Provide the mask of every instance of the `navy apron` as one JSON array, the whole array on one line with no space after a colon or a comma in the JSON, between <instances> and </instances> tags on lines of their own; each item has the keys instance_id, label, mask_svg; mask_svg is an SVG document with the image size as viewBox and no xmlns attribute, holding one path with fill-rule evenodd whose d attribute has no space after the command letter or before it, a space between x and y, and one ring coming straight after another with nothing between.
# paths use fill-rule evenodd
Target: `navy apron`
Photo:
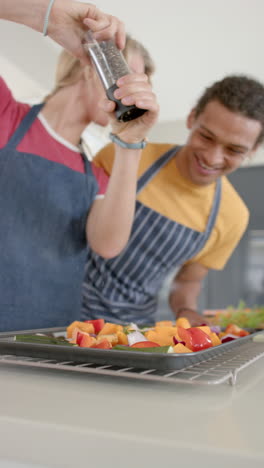
<instances>
[{"instance_id":1,"label":"navy apron","mask_svg":"<svg viewBox=\"0 0 264 468\"><path fill-rule=\"evenodd\" d=\"M60 326L64 326L80 317L81 303L81 287L87 251L85 228L88 210L97 192L97 184L90 169L89 162L86 160L86 174L80 173L60 164L31 153L18 152L16 148L36 118L42 106L41 104L31 108L5 147L0 150L0 217L1 221L0 238L0 331Z\"/></svg>"},{"instance_id":2,"label":"navy apron","mask_svg":"<svg viewBox=\"0 0 264 468\"><path fill-rule=\"evenodd\" d=\"M157 295L166 276L175 269L193 257L202 249L210 235L216 220L221 197L221 183L219 178L216 184L215 195L205 231L201 233L167 218L138 201L136 205L136 211L132 231L128 245L118 257L106 261L89 249L83 289L82 319L104 318L108 321L123 323L132 321L140 324L145 323L152 323L157 306ZM164 154L150 166L138 181L137 192L138 194L164 165L168 163L181 147L174 147Z\"/></svg>"}]
</instances>

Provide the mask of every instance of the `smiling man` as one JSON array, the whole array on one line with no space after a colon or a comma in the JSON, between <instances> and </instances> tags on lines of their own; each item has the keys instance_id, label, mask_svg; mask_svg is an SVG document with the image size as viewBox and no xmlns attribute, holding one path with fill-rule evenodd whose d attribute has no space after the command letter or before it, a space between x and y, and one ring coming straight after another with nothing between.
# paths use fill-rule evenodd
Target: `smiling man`
<instances>
[{"instance_id":1,"label":"smiling man","mask_svg":"<svg viewBox=\"0 0 264 468\"><path fill-rule=\"evenodd\" d=\"M264 88L262 84L245 76L229 76L207 88L187 118L189 136L184 146L177 146L149 143L143 152L139 173L137 203L134 223L129 243L120 256L110 260L104 260L89 249L83 293L83 318L104 318L109 321L147 323L153 322L157 303L157 295L165 277L170 273L178 269L171 288L170 305L174 315L188 317L193 326L205 321L197 311L197 302L203 280L210 269L222 270L247 227L249 215L246 206L225 176L238 168L244 160L251 157L264 139ZM101 151L94 162L110 174L112 170L114 147L110 145Z\"/></svg>"}]
</instances>

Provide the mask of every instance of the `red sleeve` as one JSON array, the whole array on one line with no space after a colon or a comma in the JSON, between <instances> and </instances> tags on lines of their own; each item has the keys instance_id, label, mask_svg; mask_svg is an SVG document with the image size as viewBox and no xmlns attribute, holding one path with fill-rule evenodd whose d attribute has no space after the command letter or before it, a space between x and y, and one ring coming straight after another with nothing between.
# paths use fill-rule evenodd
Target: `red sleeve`
<instances>
[{"instance_id":1,"label":"red sleeve","mask_svg":"<svg viewBox=\"0 0 264 468\"><path fill-rule=\"evenodd\" d=\"M105 194L107 188L109 177L104 170L105 169L96 166L92 163L91 162L91 167L95 178L96 178L98 185L99 188L98 189L97 197L101 195L101 196Z\"/></svg>"},{"instance_id":2,"label":"red sleeve","mask_svg":"<svg viewBox=\"0 0 264 468\"><path fill-rule=\"evenodd\" d=\"M2 116L6 111L7 107L11 104L14 99L10 90L7 86L5 82L1 76L0 78L0 114L1 118Z\"/></svg>"},{"instance_id":3,"label":"red sleeve","mask_svg":"<svg viewBox=\"0 0 264 468\"><path fill-rule=\"evenodd\" d=\"M0 77L0 148L4 147L15 130L28 110L30 106L27 104L17 102L14 98L10 90L1 76Z\"/></svg>"}]
</instances>

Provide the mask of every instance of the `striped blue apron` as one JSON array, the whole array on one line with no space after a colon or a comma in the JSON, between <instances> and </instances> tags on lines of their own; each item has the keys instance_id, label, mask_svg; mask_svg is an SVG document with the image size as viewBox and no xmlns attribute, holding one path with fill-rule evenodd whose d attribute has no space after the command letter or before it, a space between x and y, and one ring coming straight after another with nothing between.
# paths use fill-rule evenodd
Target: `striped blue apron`
<instances>
[{"instance_id":1,"label":"striped blue apron","mask_svg":"<svg viewBox=\"0 0 264 468\"><path fill-rule=\"evenodd\" d=\"M38 105L31 108L5 147L0 150L0 217L1 221L0 238L0 331L48 327L63 326L80 317L81 307L81 292L87 249L85 229L88 210L96 194L97 185L87 160L86 173L80 173L60 164L46 159L35 154L17 151L17 146L31 126L42 106Z\"/></svg>"},{"instance_id":2,"label":"striped blue apron","mask_svg":"<svg viewBox=\"0 0 264 468\"><path fill-rule=\"evenodd\" d=\"M157 304L157 296L160 288L166 276L175 269L196 255L204 246L214 226L218 211L221 197L221 183L219 178L216 185L215 195L205 231L201 233L167 218L138 201L136 203L136 212L131 235L128 245L118 257L108 260L103 259L89 249L83 289L82 319L90 319L101 318L118 323L133 322L140 324L153 322ZM164 166L175 156L180 147L174 147L159 158L141 177L138 182L137 192L138 194L157 173Z\"/></svg>"}]
</instances>

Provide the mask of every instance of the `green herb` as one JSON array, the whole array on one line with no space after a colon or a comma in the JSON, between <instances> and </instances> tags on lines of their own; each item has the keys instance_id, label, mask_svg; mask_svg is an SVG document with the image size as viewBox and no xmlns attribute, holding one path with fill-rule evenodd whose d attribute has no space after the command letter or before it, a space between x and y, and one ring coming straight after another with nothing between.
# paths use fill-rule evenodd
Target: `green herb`
<instances>
[{"instance_id":1,"label":"green herb","mask_svg":"<svg viewBox=\"0 0 264 468\"><path fill-rule=\"evenodd\" d=\"M233 323L237 325L242 328L246 328L255 329L264 327L264 306L256 306L249 308L246 305L243 301L240 301L237 307L229 306L224 313L220 314L219 313L218 322L221 327L225 327L230 324Z\"/></svg>"},{"instance_id":2,"label":"green herb","mask_svg":"<svg viewBox=\"0 0 264 468\"><path fill-rule=\"evenodd\" d=\"M20 334L22 335L16 335L14 338L15 341L20 342L30 343L47 344L57 345L70 346L74 346L74 345L70 343L63 337L57 337L57 338L49 336L43 335L36 335L24 334L26 335Z\"/></svg>"}]
</instances>

